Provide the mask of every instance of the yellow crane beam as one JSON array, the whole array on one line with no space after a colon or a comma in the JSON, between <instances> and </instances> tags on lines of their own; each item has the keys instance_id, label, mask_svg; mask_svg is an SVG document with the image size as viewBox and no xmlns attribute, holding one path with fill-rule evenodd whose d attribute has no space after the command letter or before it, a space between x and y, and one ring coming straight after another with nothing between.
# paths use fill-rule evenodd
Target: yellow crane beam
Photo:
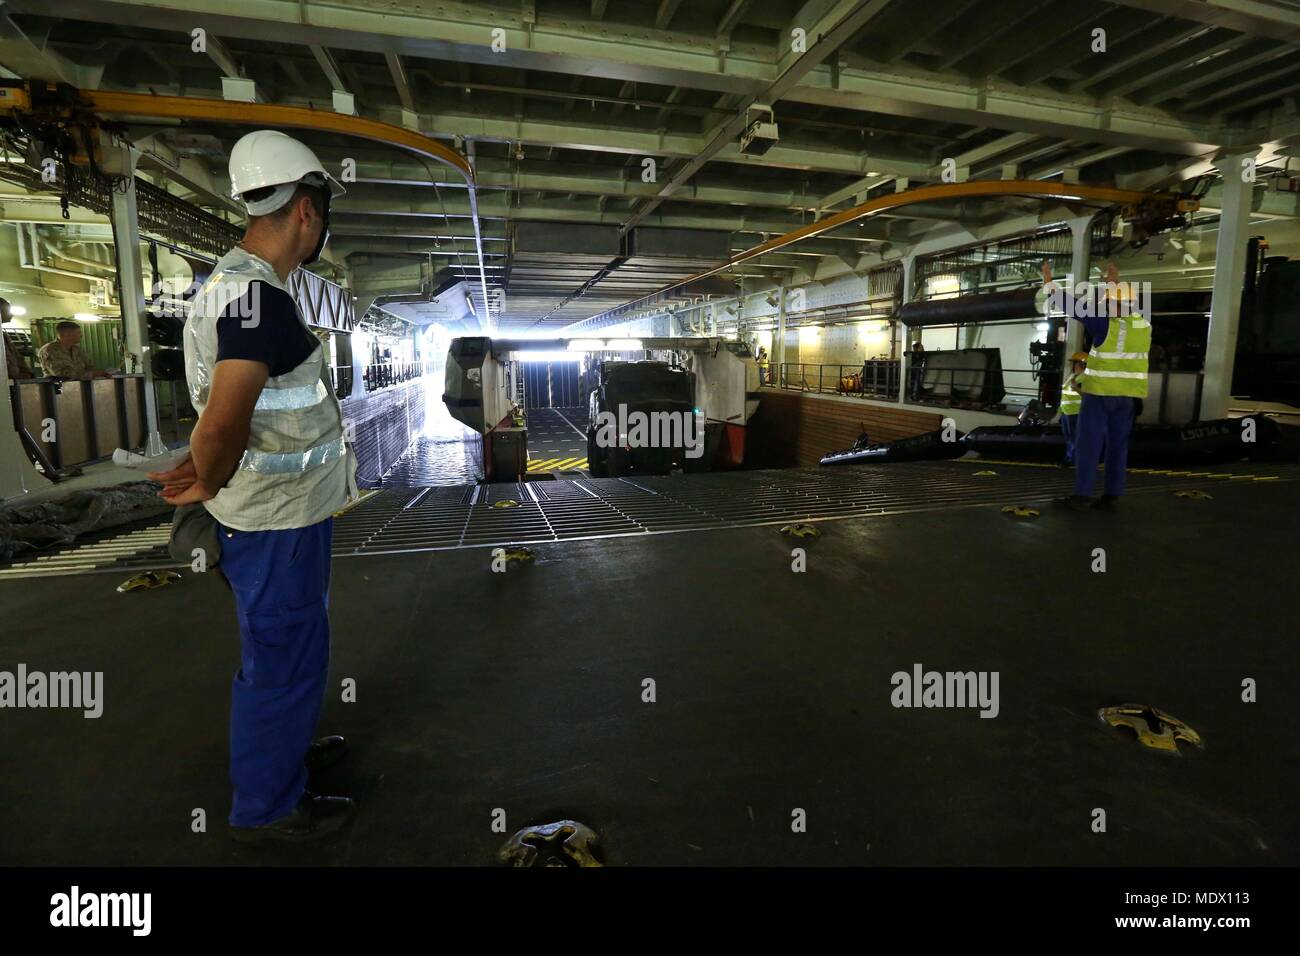
<instances>
[{"instance_id":1,"label":"yellow crane beam","mask_svg":"<svg viewBox=\"0 0 1300 956\"><path fill-rule=\"evenodd\" d=\"M29 81L22 86L0 86L0 111L15 115L38 115L73 123L85 116L187 120L238 125L328 131L392 146L452 168L465 180L470 203L482 294L485 302L487 331L491 332L491 306L487 288L473 166L464 154L414 130L367 118L304 107L203 98L95 90L77 90L70 87L43 87L35 91Z\"/></svg>"}]
</instances>

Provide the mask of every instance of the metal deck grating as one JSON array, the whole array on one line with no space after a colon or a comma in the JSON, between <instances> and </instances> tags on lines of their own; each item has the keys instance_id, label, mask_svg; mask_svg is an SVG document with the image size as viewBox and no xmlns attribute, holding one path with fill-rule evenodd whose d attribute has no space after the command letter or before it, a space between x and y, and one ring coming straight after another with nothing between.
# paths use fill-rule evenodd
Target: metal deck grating
<instances>
[{"instance_id":1,"label":"metal deck grating","mask_svg":"<svg viewBox=\"0 0 1300 956\"><path fill-rule=\"evenodd\" d=\"M850 468L733 472L670 477L562 480L477 486L458 497L449 488L404 501L399 508L384 504L384 523L357 547L348 525L367 518L351 511L336 522L335 555L374 554L480 546L539 543L569 539L703 530L804 520L825 520L904 512L1041 501L1071 492L1074 473L1067 469L975 460ZM1242 464L1197 470L1140 470L1129 475L1129 492L1136 493L1202 488L1226 481L1293 480L1300 476L1298 467ZM518 502L517 507L493 507L503 499ZM976 477L976 471L996 470L995 477Z\"/></svg>"},{"instance_id":2,"label":"metal deck grating","mask_svg":"<svg viewBox=\"0 0 1300 956\"><path fill-rule=\"evenodd\" d=\"M1040 502L1071 493L1073 471L1025 463L964 459L952 461L815 469L709 473L685 476L563 480L391 489L374 492L335 519L333 546L335 557L517 544L532 544L584 538L680 532L982 506ZM71 546L29 555L0 569L0 579L179 566L165 552L169 520L123 529ZM1193 469L1130 469L1128 492L1138 494L1198 488L1213 491L1214 485L1297 480L1300 466L1242 463ZM493 507L506 499L518 503L512 507ZM993 477L976 477L976 471L996 471Z\"/></svg>"},{"instance_id":3,"label":"metal deck grating","mask_svg":"<svg viewBox=\"0 0 1300 956\"><path fill-rule=\"evenodd\" d=\"M27 552L11 563L0 567L0 582L9 579L77 574L104 569L125 570L144 570L175 565L168 553L167 544L170 534L170 517L111 530L72 544L44 551Z\"/></svg>"}]
</instances>

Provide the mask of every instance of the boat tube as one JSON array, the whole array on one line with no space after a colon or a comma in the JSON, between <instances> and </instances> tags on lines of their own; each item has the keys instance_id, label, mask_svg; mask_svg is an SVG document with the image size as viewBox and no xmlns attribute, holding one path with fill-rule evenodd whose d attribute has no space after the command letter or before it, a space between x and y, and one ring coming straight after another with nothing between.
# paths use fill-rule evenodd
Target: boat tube
<instances>
[{"instance_id":1,"label":"boat tube","mask_svg":"<svg viewBox=\"0 0 1300 956\"><path fill-rule=\"evenodd\" d=\"M1130 436L1128 462L1137 466L1172 466L1226 463L1252 457L1266 456L1279 438L1280 429L1276 422L1260 414L1240 418L1214 420L1179 426L1136 426ZM821 459L823 465L856 464L951 459L971 450L985 457L1017 460L1057 462L1063 460L1066 441L1058 425L979 426L955 441L942 441L942 430L888 443L865 444L846 451L831 453Z\"/></svg>"},{"instance_id":2,"label":"boat tube","mask_svg":"<svg viewBox=\"0 0 1300 956\"><path fill-rule=\"evenodd\" d=\"M940 429L936 431L885 443L867 443L861 440L852 449L828 454L821 459L821 465L838 465L950 459L962 456L967 450L963 443L964 433Z\"/></svg>"},{"instance_id":3,"label":"boat tube","mask_svg":"<svg viewBox=\"0 0 1300 956\"><path fill-rule=\"evenodd\" d=\"M1222 419L1177 426L1134 426L1129 443L1128 462L1133 465L1184 465L1225 463L1257 455L1276 442L1279 427L1271 420L1262 416L1246 416L1238 419ZM1036 461L1057 461L1063 459L1065 442L1058 425L1043 426L987 426L974 429L966 436L965 446L983 456Z\"/></svg>"}]
</instances>

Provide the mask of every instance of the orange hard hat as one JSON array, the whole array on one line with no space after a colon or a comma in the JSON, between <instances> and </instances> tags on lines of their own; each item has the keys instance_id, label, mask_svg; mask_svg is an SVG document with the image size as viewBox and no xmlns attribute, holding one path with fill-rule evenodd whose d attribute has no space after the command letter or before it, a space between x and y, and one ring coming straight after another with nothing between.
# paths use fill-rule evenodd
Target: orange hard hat
<instances>
[{"instance_id":1,"label":"orange hard hat","mask_svg":"<svg viewBox=\"0 0 1300 956\"><path fill-rule=\"evenodd\" d=\"M1088 353L1081 351L1076 351L1071 357L1071 362L1082 362L1086 363L1088 358Z\"/></svg>"}]
</instances>

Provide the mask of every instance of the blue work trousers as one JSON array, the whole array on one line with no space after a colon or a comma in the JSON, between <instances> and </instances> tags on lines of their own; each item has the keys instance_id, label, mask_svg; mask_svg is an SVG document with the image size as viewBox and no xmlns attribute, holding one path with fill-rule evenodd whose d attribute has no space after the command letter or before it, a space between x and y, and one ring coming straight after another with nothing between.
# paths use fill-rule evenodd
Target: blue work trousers
<instances>
[{"instance_id":1,"label":"blue work trousers","mask_svg":"<svg viewBox=\"0 0 1300 956\"><path fill-rule=\"evenodd\" d=\"M1092 497L1100 462L1105 454L1104 494L1118 497L1124 493L1129 439L1135 415L1135 399L1124 396L1103 396L1084 393L1077 423L1074 445L1076 472L1075 495Z\"/></svg>"},{"instance_id":2,"label":"blue work trousers","mask_svg":"<svg viewBox=\"0 0 1300 956\"><path fill-rule=\"evenodd\" d=\"M219 526L222 548L220 567L234 591L241 639L241 667L233 679L230 731L230 775L234 793L230 824L249 828L273 821L293 811L303 795L308 777L303 763L322 707L330 653L330 632L328 614L332 518L301 529L245 532Z\"/></svg>"},{"instance_id":3,"label":"blue work trousers","mask_svg":"<svg viewBox=\"0 0 1300 956\"><path fill-rule=\"evenodd\" d=\"M1075 440L1077 433L1077 415L1069 415L1061 414L1059 421L1062 433L1066 443L1066 448L1064 460L1065 464L1073 464L1075 452Z\"/></svg>"}]
</instances>

